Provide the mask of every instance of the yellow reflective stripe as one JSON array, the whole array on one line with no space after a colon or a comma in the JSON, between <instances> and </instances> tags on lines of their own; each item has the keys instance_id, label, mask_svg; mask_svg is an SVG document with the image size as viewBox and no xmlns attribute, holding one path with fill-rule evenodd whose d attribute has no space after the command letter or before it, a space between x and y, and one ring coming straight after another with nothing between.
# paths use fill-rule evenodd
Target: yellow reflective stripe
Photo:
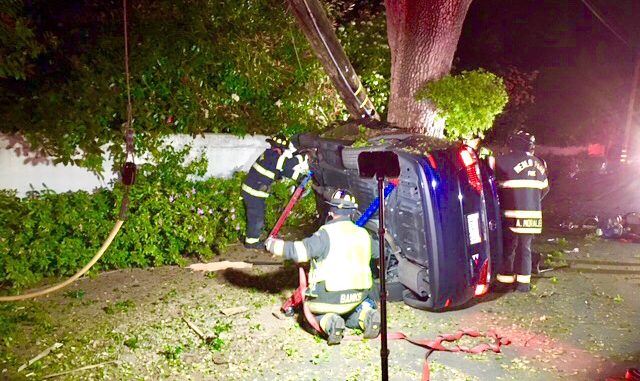
<instances>
[{"instance_id":1,"label":"yellow reflective stripe","mask_svg":"<svg viewBox=\"0 0 640 381\"><path fill-rule=\"evenodd\" d=\"M503 213L505 217L510 218L542 218L542 212L540 211L522 210L504 210Z\"/></svg>"},{"instance_id":2,"label":"yellow reflective stripe","mask_svg":"<svg viewBox=\"0 0 640 381\"><path fill-rule=\"evenodd\" d=\"M276 166L276 170L280 171L283 169L285 160L289 158L292 158L293 156L292 152L289 150L285 150L280 156L277 161Z\"/></svg>"},{"instance_id":3,"label":"yellow reflective stripe","mask_svg":"<svg viewBox=\"0 0 640 381\"><path fill-rule=\"evenodd\" d=\"M259 242L259 238L252 238L246 237L245 239L245 243L250 244L256 243Z\"/></svg>"},{"instance_id":4,"label":"yellow reflective stripe","mask_svg":"<svg viewBox=\"0 0 640 381\"><path fill-rule=\"evenodd\" d=\"M522 188L537 189L543 189L548 187L548 181L546 178L544 181L536 180L531 180L527 179L525 180L510 180L499 182L499 187L503 188L514 189Z\"/></svg>"},{"instance_id":5,"label":"yellow reflective stripe","mask_svg":"<svg viewBox=\"0 0 640 381\"><path fill-rule=\"evenodd\" d=\"M517 276L516 274L516 281L519 283L530 283L531 277L531 275L522 275L518 274Z\"/></svg>"},{"instance_id":6,"label":"yellow reflective stripe","mask_svg":"<svg viewBox=\"0 0 640 381\"><path fill-rule=\"evenodd\" d=\"M252 167L258 172L264 176L269 178L271 179L275 179L275 173L265 168L258 163L256 163L258 162L254 163Z\"/></svg>"},{"instance_id":7,"label":"yellow reflective stripe","mask_svg":"<svg viewBox=\"0 0 640 381\"><path fill-rule=\"evenodd\" d=\"M363 89L363 87L362 82L359 82L358 88L354 95L357 96Z\"/></svg>"},{"instance_id":8,"label":"yellow reflective stripe","mask_svg":"<svg viewBox=\"0 0 640 381\"><path fill-rule=\"evenodd\" d=\"M367 95L364 100L359 107L360 108L364 108L364 105L369 102L369 98L368 95Z\"/></svg>"},{"instance_id":9,"label":"yellow reflective stripe","mask_svg":"<svg viewBox=\"0 0 640 381\"><path fill-rule=\"evenodd\" d=\"M269 197L269 193L262 191L256 190L252 188L245 184L243 184L241 189L247 193L255 197L262 198L267 198Z\"/></svg>"},{"instance_id":10,"label":"yellow reflective stripe","mask_svg":"<svg viewBox=\"0 0 640 381\"><path fill-rule=\"evenodd\" d=\"M309 259L308 254L303 242L301 241L295 241L294 244L294 248L296 253L297 261L298 262L307 262Z\"/></svg>"},{"instance_id":11,"label":"yellow reflective stripe","mask_svg":"<svg viewBox=\"0 0 640 381\"><path fill-rule=\"evenodd\" d=\"M526 234L539 234L543 231L542 230L541 228L531 228L513 227L509 227L510 230L515 233Z\"/></svg>"},{"instance_id":12,"label":"yellow reflective stripe","mask_svg":"<svg viewBox=\"0 0 640 381\"><path fill-rule=\"evenodd\" d=\"M357 307L361 302L350 303L346 304L337 304L316 302L309 300L305 302L309 307L310 311L315 314L333 313L340 314L344 314L351 311Z\"/></svg>"},{"instance_id":13,"label":"yellow reflective stripe","mask_svg":"<svg viewBox=\"0 0 640 381\"><path fill-rule=\"evenodd\" d=\"M498 274L496 278L500 283L505 283L510 284L515 282L515 276L513 275L506 275Z\"/></svg>"}]
</instances>

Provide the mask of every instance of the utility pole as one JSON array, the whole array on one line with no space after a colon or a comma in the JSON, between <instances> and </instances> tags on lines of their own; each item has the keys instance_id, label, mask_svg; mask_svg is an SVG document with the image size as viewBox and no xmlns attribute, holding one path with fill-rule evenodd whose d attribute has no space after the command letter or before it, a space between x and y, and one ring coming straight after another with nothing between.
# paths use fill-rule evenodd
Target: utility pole
<instances>
[{"instance_id":1,"label":"utility pole","mask_svg":"<svg viewBox=\"0 0 640 381\"><path fill-rule=\"evenodd\" d=\"M640 123L640 101L638 93L638 89L640 86L640 52L634 56L634 71L632 80L625 128L623 138L623 143L620 155L620 163L624 164L628 163L629 147L629 142L631 138L631 130L633 126L639 127ZM636 153L638 150L636 147Z\"/></svg>"},{"instance_id":2,"label":"utility pole","mask_svg":"<svg viewBox=\"0 0 640 381\"><path fill-rule=\"evenodd\" d=\"M369 118L381 120L370 100L364 87L346 55L319 0L288 0L289 5L301 29L307 38L313 51L322 64L325 70L344 102L347 109L354 119Z\"/></svg>"}]
</instances>

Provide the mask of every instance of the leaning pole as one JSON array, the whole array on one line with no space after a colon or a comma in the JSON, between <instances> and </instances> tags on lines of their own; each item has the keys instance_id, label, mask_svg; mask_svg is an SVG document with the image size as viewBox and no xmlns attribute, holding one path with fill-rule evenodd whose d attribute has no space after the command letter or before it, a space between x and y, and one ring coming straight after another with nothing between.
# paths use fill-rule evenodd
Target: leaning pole
<instances>
[{"instance_id":1,"label":"leaning pole","mask_svg":"<svg viewBox=\"0 0 640 381\"><path fill-rule=\"evenodd\" d=\"M345 53L319 0L287 0L300 28L304 33L311 46L313 51L322 64L326 72L340 95L353 119L367 118L380 119L361 82Z\"/></svg>"}]
</instances>

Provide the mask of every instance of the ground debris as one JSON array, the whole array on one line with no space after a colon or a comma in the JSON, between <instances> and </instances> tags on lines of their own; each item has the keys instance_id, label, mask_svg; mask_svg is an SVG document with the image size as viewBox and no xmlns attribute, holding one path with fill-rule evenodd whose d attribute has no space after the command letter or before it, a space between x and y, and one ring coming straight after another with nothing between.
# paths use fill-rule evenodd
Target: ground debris
<instances>
[{"instance_id":1,"label":"ground debris","mask_svg":"<svg viewBox=\"0 0 640 381\"><path fill-rule=\"evenodd\" d=\"M59 348L63 346L63 344L58 342L54 343L54 344L43 351L18 368L18 372L20 372L29 366L30 366L39 360L47 356L50 352Z\"/></svg>"},{"instance_id":2,"label":"ground debris","mask_svg":"<svg viewBox=\"0 0 640 381\"><path fill-rule=\"evenodd\" d=\"M218 271L224 270L232 268L239 269L251 268L253 265L252 263L242 262L233 262L224 260L226 261L213 262L207 263L195 263L187 267L193 271L201 271L205 272Z\"/></svg>"}]
</instances>

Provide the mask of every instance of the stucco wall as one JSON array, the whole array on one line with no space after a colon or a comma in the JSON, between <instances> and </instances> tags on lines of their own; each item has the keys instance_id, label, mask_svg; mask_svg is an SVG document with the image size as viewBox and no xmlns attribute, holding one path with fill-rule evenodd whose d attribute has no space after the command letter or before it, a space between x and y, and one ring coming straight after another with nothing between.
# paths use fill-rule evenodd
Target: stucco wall
<instances>
[{"instance_id":1,"label":"stucco wall","mask_svg":"<svg viewBox=\"0 0 640 381\"><path fill-rule=\"evenodd\" d=\"M46 187L57 192L61 192L83 190L90 191L98 187L107 187L116 176L112 171L113 163L105 159L103 166L103 179L80 167L75 166L53 165L50 160L33 160L33 153L25 153L19 144L13 144L17 140L11 136L0 135L0 189L15 189L22 198L31 189L42 190ZM241 138L226 134L206 134L195 138L188 135L173 135L166 138L165 143L178 148L190 145L192 150L188 159L198 157L202 154L206 155L208 162L208 169L205 177L216 177L225 178L230 176L237 171L247 171L254 161L268 145L265 141L266 137L259 135ZM139 162L144 159L140 157Z\"/></svg>"}]
</instances>

